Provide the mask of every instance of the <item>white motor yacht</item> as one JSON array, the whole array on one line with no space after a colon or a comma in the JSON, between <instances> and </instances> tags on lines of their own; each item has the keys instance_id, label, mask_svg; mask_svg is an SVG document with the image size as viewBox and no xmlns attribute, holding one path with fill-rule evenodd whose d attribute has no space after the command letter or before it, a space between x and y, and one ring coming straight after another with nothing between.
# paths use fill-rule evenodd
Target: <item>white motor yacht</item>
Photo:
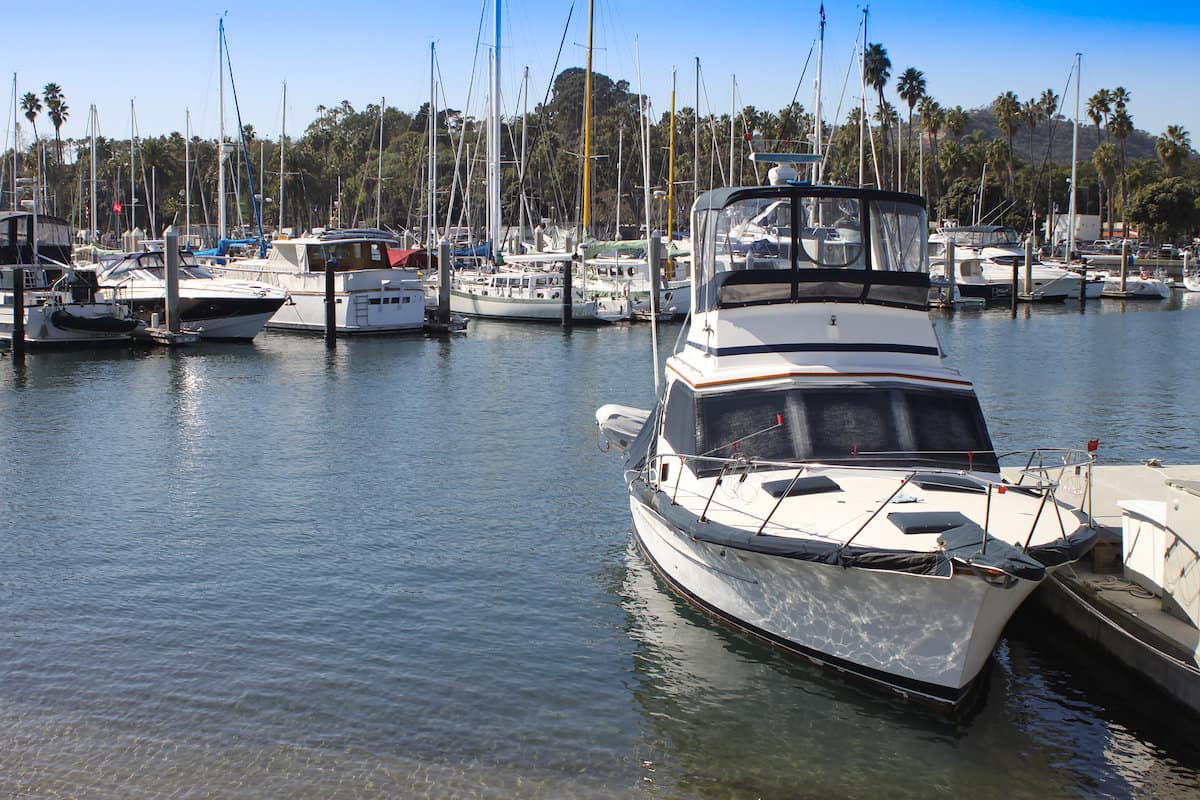
<instances>
[{"instance_id":1,"label":"white motor yacht","mask_svg":"<svg viewBox=\"0 0 1200 800\"><path fill-rule=\"evenodd\" d=\"M1084 555L1095 535L1081 514L1055 498L1056 476L1090 465L1089 454L1056 450L1025 455L1020 482L1006 482L970 380L946 365L926 308L929 288L924 200L914 195L783 181L770 186L722 189L702 194L693 207L695 273L692 320L682 347L665 362L663 391L652 411L612 405L597 410L598 427L624 454L635 543L673 590L716 617L781 648L915 699L952 707L966 700L1010 616L1051 571ZM765 245L740 235L771 206L791 230ZM846 227L840 234L829 228L834 219Z\"/></svg>"},{"instance_id":2,"label":"white motor yacht","mask_svg":"<svg viewBox=\"0 0 1200 800\"><path fill-rule=\"evenodd\" d=\"M128 341L139 324L127 305L98 297L95 274L72 267L72 248L69 225L66 220L48 215L19 211L0 213L0 341L11 342L14 336L16 316L15 270L24 271L24 292L20 295L25 311L20 319L25 343L33 347L56 346L81 346Z\"/></svg>"},{"instance_id":3,"label":"white motor yacht","mask_svg":"<svg viewBox=\"0 0 1200 800\"><path fill-rule=\"evenodd\" d=\"M260 282L218 278L198 263L191 253L181 251L178 269L179 307L180 321L183 327L200 335L201 339L252 340L268 320L287 301L287 293L282 289ZM149 324L155 315L164 321L166 301L165 256L161 250L146 250L103 261L97 268L100 284L106 296L129 304L136 317Z\"/></svg>"},{"instance_id":4,"label":"white motor yacht","mask_svg":"<svg viewBox=\"0 0 1200 800\"><path fill-rule=\"evenodd\" d=\"M287 299L265 324L269 328L317 332L325 330L326 267L332 263L334 269L335 324L337 334L361 334L422 331L425 324L425 296L417 270L391 268L387 247L400 247L399 239L388 232L372 229L336 229L304 237L274 241L266 258L242 259L211 268L216 275L276 287L287 293Z\"/></svg>"}]
</instances>

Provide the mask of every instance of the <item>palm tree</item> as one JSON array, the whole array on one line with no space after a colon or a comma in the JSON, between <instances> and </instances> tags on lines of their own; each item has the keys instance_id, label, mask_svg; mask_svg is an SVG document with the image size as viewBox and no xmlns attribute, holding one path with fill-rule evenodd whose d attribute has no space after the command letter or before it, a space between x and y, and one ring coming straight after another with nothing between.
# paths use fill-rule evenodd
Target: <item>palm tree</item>
<instances>
[{"instance_id":1,"label":"palm tree","mask_svg":"<svg viewBox=\"0 0 1200 800\"><path fill-rule=\"evenodd\" d=\"M901 74L897 84L897 91L900 98L908 104L908 128L906 150L911 154L912 117L915 106L925 95L926 89L926 83L923 72L910 66ZM902 172L901 176L900 191L904 190L904 175Z\"/></svg>"},{"instance_id":2,"label":"palm tree","mask_svg":"<svg viewBox=\"0 0 1200 800\"><path fill-rule=\"evenodd\" d=\"M1096 127L1097 133L1097 148L1101 143L1101 124L1107 122L1108 117L1112 110L1111 105L1112 100L1111 93L1106 89L1100 89L1088 100L1087 111L1088 116Z\"/></svg>"},{"instance_id":3,"label":"palm tree","mask_svg":"<svg viewBox=\"0 0 1200 800\"><path fill-rule=\"evenodd\" d=\"M1016 94L1011 91L1007 91L996 98L993 102L993 109L997 123L1007 136L1008 142L1008 173L1010 189L1012 189L1014 183L1013 150L1013 139L1016 131L1019 126L1022 106Z\"/></svg>"},{"instance_id":4,"label":"palm tree","mask_svg":"<svg viewBox=\"0 0 1200 800\"><path fill-rule=\"evenodd\" d=\"M1106 142L1097 147L1093 159L1099 181L1101 185L1100 198L1101 206L1098 210L1098 216L1104 221L1104 198L1106 190L1110 199L1107 206L1108 214L1108 230L1111 236L1112 228L1112 188L1114 184L1119 164L1119 156L1115 146L1110 142Z\"/></svg>"},{"instance_id":5,"label":"palm tree","mask_svg":"<svg viewBox=\"0 0 1200 800\"><path fill-rule=\"evenodd\" d=\"M1171 125L1156 141L1156 153L1163 165L1165 175L1169 178L1178 175L1183 161L1187 156L1190 149L1189 133L1181 125Z\"/></svg>"},{"instance_id":6,"label":"palm tree","mask_svg":"<svg viewBox=\"0 0 1200 800\"><path fill-rule=\"evenodd\" d=\"M1127 207L1126 142L1127 137L1133 130L1133 124L1132 119L1125 106L1124 101L1116 105L1116 107L1108 124L1108 130L1120 143L1121 198L1122 214L1125 214ZM1119 87L1114 92L1114 99L1118 92L1125 91ZM1128 93L1124 97L1128 99Z\"/></svg>"},{"instance_id":7,"label":"palm tree","mask_svg":"<svg viewBox=\"0 0 1200 800\"><path fill-rule=\"evenodd\" d=\"M960 104L946 111L945 118L945 125L946 129L955 139L957 143L968 126L969 122L969 117Z\"/></svg>"},{"instance_id":8,"label":"palm tree","mask_svg":"<svg viewBox=\"0 0 1200 800\"><path fill-rule=\"evenodd\" d=\"M62 164L62 144L60 134L61 127L69 116L69 108L66 103L60 86L55 83L47 83L43 90L43 97L45 101L48 114L55 128L56 148L58 162Z\"/></svg>"},{"instance_id":9,"label":"palm tree","mask_svg":"<svg viewBox=\"0 0 1200 800\"><path fill-rule=\"evenodd\" d=\"M35 143L38 137L36 125L36 119L38 115L44 109L40 98L35 93L29 92L23 95L21 102L21 108L25 112L25 116L32 124L34 131L34 135Z\"/></svg>"},{"instance_id":10,"label":"palm tree","mask_svg":"<svg viewBox=\"0 0 1200 800\"><path fill-rule=\"evenodd\" d=\"M891 63L885 48L880 43L871 43L864 52L864 80L877 91L879 107L881 112L885 105L883 91L890 76ZM887 125L884 121L882 125L885 142L887 139ZM887 120L887 115L883 114L883 119Z\"/></svg>"},{"instance_id":11,"label":"palm tree","mask_svg":"<svg viewBox=\"0 0 1200 800\"><path fill-rule=\"evenodd\" d=\"M1034 147L1033 140L1042 112L1042 107L1039 102L1029 98L1021 107L1020 117L1029 130L1029 157L1031 161L1034 160Z\"/></svg>"},{"instance_id":12,"label":"palm tree","mask_svg":"<svg viewBox=\"0 0 1200 800\"><path fill-rule=\"evenodd\" d=\"M945 123L945 113L940 104L926 93L919 102L919 109L922 125L930 139L934 170L934 189L937 189L939 172L937 168L937 161L938 145L937 138L938 134ZM923 162L923 138L918 140L922 148L922 164Z\"/></svg>"},{"instance_id":13,"label":"palm tree","mask_svg":"<svg viewBox=\"0 0 1200 800\"><path fill-rule=\"evenodd\" d=\"M1038 103L1041 109L1042 113L1046 116L1048 123L1052 123L1059 106L1059 96L1055 94L1052 89L1046 89L1039 98Z\"/></svg>"}]
</instances>

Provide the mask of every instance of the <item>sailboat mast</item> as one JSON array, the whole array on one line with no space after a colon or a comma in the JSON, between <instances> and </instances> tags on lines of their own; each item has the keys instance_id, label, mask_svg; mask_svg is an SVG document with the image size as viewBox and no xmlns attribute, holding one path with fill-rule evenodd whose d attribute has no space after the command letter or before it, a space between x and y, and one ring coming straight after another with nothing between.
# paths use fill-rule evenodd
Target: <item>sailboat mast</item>
<instances>
[{"instance_id":1,"label":"sailboat mast","mask_svg":"<svg viewBox=\"0 0 1200 800\"><path fill-rule=\"evenodd\" d=\"M667 227L666 234L670 243L673 229L674 194L675 136L676 72L673 68L672 76L671 111L669 133L668 174L667 197Z\"/></svg>"},{"instance_id":2,"label":"sailboat mast","mask_svg":"<svg viewBox=\"0 0 1200 800\"><path fill-rule=\"evenodd\" d=\"M736 106L736 76L731 76L731 86L730 138L729 179L726 186L735 186L735 175L734 171L735 159L735 128Z\"/></svg>"},{"instance_id":3,"label":"sailboat mast","mask_svg":"<svg viewBox=\"0 0 1200 800\"><path fill-rule=\"evenodd\" d=\"M282 115L280 145L278 202L279 216L278 230L282 232L284 225L284 193L285 175L286 123L286 109L287 105L286 94L286 81L283 82Z\"/></svg>"},{"instance_id":4,"label":"sailboat mast","mask_svg":"<svg viewBox=\"0 0 1200 800\"><path fill-rule=\"evenodd\" d=\"M825 28L825 16L823 2L820 7L820 21L817 54L817 63L815 87L814 117L815 133L815 147L814 152L819 158L822 154L822 144L823 129L821 111L822 88L823 44ZM822 178L822 160L817 160L813 166L813 181L820 184Z\"/></svg>"},{"instance_id":5,"label":"sailboat mast","mask_svg":"<svg viewBox=\"0 0 1200 800\"><path fill-rule=\"evenodd\" d=\"M495 26L495 38L492 59L491 102L488 139L488 203L489 235L494 257L498 255L500 250L501 213L500 208L500 168L501 152L500 129L501 102L500 98L501 76L501 17L502 5L501 0L494 0Z\"/></svg>"},{"instance_id":6,"label":"sailboat mast","mask_svg":"<svg viewBox=\"0 0 1200 800\"><path fill-rule=\"evenodd\" d=\"M377 171L376 198L376 228L381 228L381 200L382 170L384 139L384 112L386 105L386 98L381 96L380 113L379 138L379 151Z\"/></svg>"},{"instance_id":7,"label":"sailboat mast","mask_svg":"<svg viewBox=\"0 0 1200 800\"><path fill-rule=\"evenodd\" d=\"M860 187L864 185L865 173L865 139L867 120L866 113L866 62L868 9L863 8L862 45L860 65L860 116L858 173L858 182Z\"/></svg>"},{"instance_id":8,"label":"sailboat mast","mask_svg":"<svg viewBox=\"0 0 1200 800\"><path fill-rule=\"evenodd\" d=\"M583 120L584 130L582 219L583 239L589 236L591 189L591 157L592 77L593 21L594 1L589 0L588 9L588 27Z\"/></svg>"},{"instance_id":9,"label":"sailboat mast","mask_svg":"<svg viewBox=\"0 0 1200 800\"><path fill-rule=\"evenodd\" d=\"M528 93L528 79L529 69L527 65L524 69L522 91L524 102L524 108L522 117L521 146L520 162L518 166L518 178L519 190L518 211L519 215L518 234L520 242L524 240L526 221L526 208L527 202L525 182L525 174L527 150Z\"/></svg>"},{"instance_id":10,"label":"sailboat mast","mask_svg":"<svg viewBox=\"0 0 1200 800\"><path fill-rule=\"evenodd\" d=\"M619 127L618 136L617 177L616 209L615 232L615 238L621 240L620 226L621 208L622 165L623 157L623 127Z\"/></svg>"},{"instance_id":11,"label":"sailboat mast","mask_svg":"<svg viewBox=\"0 0 1200 800\"><path fill-rule=\"evenodd\" d=\"M17 193L18 155L19 148L18 143L19 131L17 89L17 73L14 71L13 80L13 130L14 136L13 143L13 167L11 179L12 183L11 185L12 195L11 208L16 209L19 204Z\"/></svg>"},{"instance_id":12,"label":"sailboat mast","mask_svg":"<svg viewBox=\"0 0 1200 800\"><path fill-rule=\"evenodd\" d=\"M97 116L96 107L93 103L90 107L90 182L89 215L89 242L94 246L98 244L97 239L98 228L97 219L97 212L96 189L97 184L96 163L96 138Z\"/></svg>"},{"instance_id":13,"label":"sailboat mast","mask_svg":"<svg viewBox=\"0 0 1200 800\"><path fill-rule=\"evenodd\" d=\"M1075 62L1075 86L1076 90L1072 145L1072 161L1068 219L1068 232L1065 255L1066 261L1069 265L1071 258L1071 254L1074 248L1077 207L1077 188L1078 134L1080 111L1081 54L1077 52Z\"/></svg>"},{"instance_id":14,"label":"sailboat mast","mask_svg":"<svg viewBox=\"0 0 1200 800\"><path fill-rule=\"evenodd\" d=\"M227 158L224 113L224 47L223 18L219 22L219 58L218 62L219 90L219 130L218 153L218 239L225 237L227 222L225 178L225 162Z\"/></svg>"},{"instance_id":15,"label":"sailboat mast","mask_svg":"<svg viewBox=\"0 0 1200 800\"><path fill-rule=\"evenodd\" d=\"M700 159L699 155L700 149L700 117L699 113L700 101L700 61L698 55L695 59L695 107L694 130L693 177L693 200L699 196L699 165Z\"/></svg>"},{"instance_id":16,"label":"sailboat mast","mask_svg":"<svg viewBox=\"0 0 1200 800\"><path fill-rule=\"evenodd\" d=\"M130 185L131 189L130 200L130 221L129 230L132 231L136 225L136 192L135 169L135 141L136 137L135 126L133 121L134 107L134 102L131 98L131 127L130 150Z\"/></svg>"},{"instance_id":17,"label":"sailboat mast","mask_svg":"<svg viewBox=\"0 0 1200 800\"><path fill-rule=\"evenodd\" d=\"M428 133L428 176L429 186L426 231L426 245L429 253L433 253L437 247L436 216L437 172L436 145L436 118L435 43L431 42L430 54L430 91Z\"/></svg>"},{"instance_id":18,"label":"sailboat mast","mask_svg":"<svg viewBox=\"0 0 1200 800\"><path fill-rule=\"evenodd\" d=\"M191 188L190 149L191 128L190 123L190 109L185 109L185 226L184 247L190 247Z\"/></svg>"}]
</instances>

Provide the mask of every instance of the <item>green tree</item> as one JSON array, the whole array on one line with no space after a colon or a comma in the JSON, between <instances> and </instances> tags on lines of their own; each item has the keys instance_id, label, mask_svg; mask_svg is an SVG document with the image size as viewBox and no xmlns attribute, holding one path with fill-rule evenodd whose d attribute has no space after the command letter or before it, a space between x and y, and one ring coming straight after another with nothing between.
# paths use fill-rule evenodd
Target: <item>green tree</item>
<instances>
[{"instance_id":1,"label":"green tree","mask_svg":"<svg viewBox=\"0 0 1200 800\"><path fill-rule=\"evenodd\" d=\"M957 143L967 128L969 123L969 116L959 104L946 111L945 120L945 128L955 139Z\"/></svg>"},{"instance_id":2,"label":"green tree","mask_svg":"<svg viewBox=\"0 0 1200 800\"><path fill-rule=\"evenodd\" d=\"M1101 143L1102 124L1106 124L1111 111L1111 93L1106 89L1099 89L1088 101L1086 114L1096 127L1097 139L1097 148Z\"/></svg>"},{"instance_id":3,"label":"green tree","mask_svg":"<svg viewBox=\"0 0 1200 800\"><path fill-rule=\"evenodd\" d=\"M1097 211L1101 219L1105 220L1104 211L1108 212L1107 221L1109 233L1113 230L1114 215L1112 208L1113 204L1112 200L1120 163L1120 158L1116 146L1111 142L1105 142L1098 147L1094 153L1093 160L1100 186L1101 208ZM1108 199L1107 203L1103 202L1106 195Z\"/></svg>"},{"instance_id":4,"label":"green tree","mask_svg":"<svg viewBox=\"0 0 1200 800\"><path fill-rule=\"evenodd\" d=\"M871 43L864 52L864 78L867 84L876 90L878 102L878 115L881 120L882 139L886 142L889 137L886 120L891 117L884 110L887 105L883 95L883 91L890 76L891 63L885 48L880 43ZM885 175L888 161L885 155L883 159Z\"/></svg>"},{"instance_id":5,"label":"green tree","mask_svg":"<svg viewBox=\"0 0 1200 800\"><path fill-rule=\"evenodd\" d=\"M925 95L926 89L926 83L923 72L913 67L909 67L901 75L898 80L897 87L898 96L908 105L908 127L906 149L911 159L912 114L917 104ZM900 190L904 191L905 181L905 176L903 172L900 177Z\"/></svg>"},{"instance_id":6,"label":"green tree","mask_svg":"<svg viewBox=\"0 0 1200 800\"><path fill-rule=\"evenodd\" d=\"M1120 144L1120 181L1122 214L1126 212L1128 197L1127 166L1127 157L1126 144L1128 137L1133 130L1133 121L1124 103L1116 107L1108 123L1108 129L1111 134Z\"/></svg>"},{"instance_id":7,"label":"green tree","mask_svg":"<svg viewBox=\"0 0 1200 800\"><path fill-rule=\"evenodd\" d=\"M1155 146L1156 154L1162 164L1166 177L1170 178L1178 175L1183 162L1187 157L1190 147L1189 134L1181 125L1172 125L1167 128L1166 132L1157 138Z\"/></svg>"},{"instance_id":8,"label":"green tree","mask_svg":"<svg viewBox=\"0 0 1200 800\"><path fill-rule=\"evenodd\" d=\"M1200 223L1200 213L1197 208L1197 200L1200 195L1193 185L1181 178L1172 177L1143 187L1136 192L1127 212L1128 219L1139 226L1139 232L1149 232L1151 241L1158 243L1171 240L1177 237L1190 239Z\"/></svg>"},{"instance_id":9,"label":"green tree","mask_svg":"<svg viewBox=\"0 0 1200 800\"><path fill-rule=\"evenodd\" d=\"M66 102L60 86L55 83L47 83L43 90L43 98L45 102L47 111L55 130L56 150L58 163L62 164L62 143L60 133L62 126L69 116L69 108Z\"/></svg>"},{"instance_id":10,"label":"green tree","mask_svg":"<svg viewBox=\"0 0 1200 800\"><path fill-rule=\"evenodd\" d=\"M1005 132L1008 142L1008 174L1010 191L1014 183L1014 175L1013 138L1020 124L1022 107L1018 97L1013 91L1007 91L996 98L993 102L993 109L998 125Z\"/></svg>"}]
</instances>

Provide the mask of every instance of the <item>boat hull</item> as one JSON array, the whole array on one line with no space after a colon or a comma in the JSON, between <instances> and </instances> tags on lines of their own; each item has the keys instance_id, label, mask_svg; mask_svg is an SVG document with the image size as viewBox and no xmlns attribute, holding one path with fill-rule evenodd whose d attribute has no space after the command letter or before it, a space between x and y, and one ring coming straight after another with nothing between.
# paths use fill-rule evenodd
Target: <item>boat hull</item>
<instances>
[{"instance_id":1,"label":"boat hull","mask_svg":"<svg viewBox=\"0 0 1200 800\"><path fill-rule=\"evenodd\" d=\"M726 622L793 653L912 698L945 707L957 706L967 697L1011 615L1038 584L1025 580L994 584L973 575L957 573L950 578L834 565L735 549L697 540L676 528L634 496L630 496L636 543L653 567L677 593Z\"/></svg>"},{"instance_id":2,"label":"boat hull","mask_svg":"<svg viewBox=\"0 0 1200 800\"><path fill-rule=\"evenodd\" d=\"M50 346L81 346L131 341L130 333L136 322L129 319L119 307L110 303L101 302L64 305L31 305L25 307L24 338L26 344L33 347ZM0 340L11 344L13 333L12 305L0 307Z\"/></svg>"},{"instance_id":3,"label":"boat hull","mask_svg":"<svg viewBox=\"0 0 1200 800\"><path fill-rule=\"evenodd\" d=\"M543 300L503 297L451 290L450 307L452 312L477 317L528 321L557 322L562 318L563 303L560 299ZM600 322L595 301L572 303L572 319L577 322Z\"/></svg>"}]
</instances>

